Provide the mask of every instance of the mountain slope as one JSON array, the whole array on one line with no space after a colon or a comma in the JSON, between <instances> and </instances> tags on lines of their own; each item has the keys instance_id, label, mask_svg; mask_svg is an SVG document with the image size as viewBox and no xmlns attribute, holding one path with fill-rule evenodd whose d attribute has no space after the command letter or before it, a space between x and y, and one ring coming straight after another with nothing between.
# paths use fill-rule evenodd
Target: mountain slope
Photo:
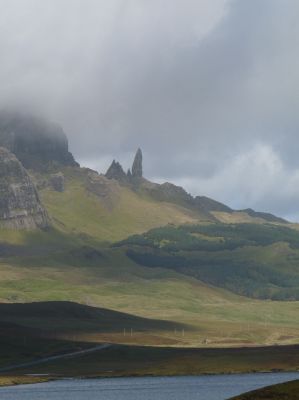
<instances>
[{"instance_id":1,"label":"mountain slope","mask_svg":"<svg viewBox=\"0 0 299 400\"><path fill-rule=\"evenodd\" d=\"M259 299L293 300L299 298L298 267L299 254L298 241L299 235L294 226L279 218L266 213L258 213L252 210L235 211L223 204L203 196L193 197L182 188L170 183L158 184L149 181L143 177L142 152L138 150L131 170L125 173L121 165L114 160L106 175L81 167L69 156L67 141L53 157L52 143L48 152L48 129L43 133L43 123L33 135L21 136L28 146L28 153L19 155L28 168L25 172L49 221L47 229L13 230L6 226L0 229L0 301L5 302L19 302L64 300L80 302L150 318L172 320L179 324L193 325L194 331L188 333L188 338L171 336L171 340L181 340L184 345L201 344L208 336L216 346L223 340L232 344L290 342L298 339L297 302L268 302ZM31 141L36 134L41 141L41 154ZM43 152L47 153L45 166L39 167ZM265 325L265 315L270 316Z\"/></svg>"},{"instance_id":2,"label":"mountain slope","mask_svg":"<svg viewBox=\"0 0 299 400\"><path fill-rule=\"evenodd\" d=\"M198 223L204 219L194 211L170 202L157 202L148 196L139 194L127 187L87 169L69 168L63 170L65 181L65 189L62 193L54 190L49 186L40 190L40 196L52 220L53 225L58 229L64 232L84 234L102 241L118 241L134 233L141 233L151 228L168 224Z\"/></svg>"},{"instance_id":3,"label":"mountain slope","mask_svg":"<svg viewBox=\"0 0 299 400\"><path fill-rule=\"evenodd\" d=\"M149 268L138 264L125 255L122 249L96 249L77 245L74 249L26 256L8 257L0 260L0 298L2 302L61 301L72 301L118 311L142 317L176 322L178 331L180 324L186 324L192 328L185 330L185 335L173 329L165 333L165 338L159 342L167 344L170 339L185 346L202 345L208 337L210 345L232 345L287 343L294 343L299 339L298 302L272 302L241 297L226 290L208 285L196 279L166 268ZM120 327L116 340L123 343L129 339L123 337L123 327ZM152 338L140 336L137 343L152 344ZM81 339L78 335L78 340L92 340L93 334L86 331ZM97 336L98 340L109 340L104 332L98 331ZM21 324L22 317L13 321ZM51 325L55 330L55 324Z\"/></svg>"},{"instance_id":4,"label":"mountain slope","mask_svg":"<svg viewBox=\"0 0 299 400\"><path fill-rule=\"evenodd\" d=\"M215 223L207 225L187 225L179 227L171 226L154 229L141 235L135 235L116 245L126 249L127 254L131 259L140 264L151 268L164 267L196 278L209 284L225 288L239 294L257 298L269 298L279 300L299 300L299 270L298 266L299 254L299 233L286 226L279 226L268 224L225 224Z\"/></svg>"},{"instance_id":5,"label":"mountain slope","mask_svg":"<svg viewBox=\"0 0 299 400\"><path fill-rule=\"evenodd\" d=\"M229 223L260 222L286 223L286 221L266 213L257 213L251 209L237 212L218 202L203 196L193 197L182 188L170 183L158 184L149 181L143 177L142 152L138 149L131 168L126 174L119 163L113 161L105 176L84 168L80 168L69 151L67 138L62 129L57 125L33 116L1 111L0 116L0 145L4 146L16 155L25 168L29 171L54 227L66 233L74 233L88 235L98 240L115 241L122 239L132 234L144 232L151 228L172 223L177 225L185 223L195 223L224 221Z\"/></svg>"}]
</instances>

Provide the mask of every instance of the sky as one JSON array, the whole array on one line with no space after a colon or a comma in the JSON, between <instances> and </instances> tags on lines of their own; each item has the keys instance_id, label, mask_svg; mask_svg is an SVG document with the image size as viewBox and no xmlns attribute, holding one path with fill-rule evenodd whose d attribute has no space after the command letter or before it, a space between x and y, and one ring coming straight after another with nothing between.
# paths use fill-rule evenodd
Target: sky
<instances>
[{"instance_id":1,"label":"sky","mask_svg":"<svg viewBox=\"0 0 299 400\"><path fill-rule=\"evenodd\" d=\"M31 0L0 0L0 108L13 107L40 114L62 125L69 139L70 148L77 160L83 165L104 172L115 157L128 169L138 146L144 151L144 176L158 182L169 181L182 186L193 195L206 195L223 202L236 209L249 208L271 212L295 221L299 221L299 12L299 0Z\"/></svg>"}]
</instances>

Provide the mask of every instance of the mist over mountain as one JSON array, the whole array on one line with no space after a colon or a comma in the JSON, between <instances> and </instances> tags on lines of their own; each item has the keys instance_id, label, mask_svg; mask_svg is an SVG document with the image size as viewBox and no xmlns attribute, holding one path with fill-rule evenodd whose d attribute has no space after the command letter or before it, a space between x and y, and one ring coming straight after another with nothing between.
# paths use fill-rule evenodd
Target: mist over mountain
<instances>
[{"instance_id":1,"label":"mist over mountain","mask_svg":"<svg viewBox=\"0 0 299 400\"><path fill-rule=\"evenodd\" d=\"M286 223L286 221L269 213L257 212L251 209L235 211L222 203L204 196L193 196L177 185L167 182L161 184L152 182L143 176L143 157L142 150L138 148L131 166L126 173L118 161L113 160L105 175L80 167L68 149L68 140L63 130L60 126L43 119L27 114L2 111L0 115L0 154L2 181L1 189L3 193L1 213L4 226L13 227L17 229L45 228L57 221L57 217L52 216L52 222L47 216L46 207L41 203L38 190L54 191L63 193L68 191L69 179L65 175L74 174L84 179L83 198L88 195L88 191L95 193L105 206L109 205L110 210L118 208L120 192L125 191L136 197L141 205L147 197L156 203L152 205L152 213L143 229L160 226L168 222L189 222L193 221L228 222L247 222L261 222ZM170 204L174 207L180 207L180 212L186 219L169 218L165 208L166 219L160 219L160 204ZM132 214L131 219L145 218L148 212L146 202L143 209L135 212L134 207L127 206ZM64 212L72 214L70 206L68 210L60 210L62 218L65 218ZM53 198L51 206L60 209ZM116 230L119 224L115 222L111 230ZM97 206L92 206L96 216ZM81 214L81 210L75 211L76 215ZM127 233L135 233L134 228ZM93 223L97 224L97 216ZM174 215L178 214L174 209Z\"/></svg>"},{"instance_id":2,"label":"mist over mountain","mask_svg":"<svg viewBox=\"0 0 299 400\"><path fill-rule=\"evenodd\" d=\"M299 363L299 267L299 121L298 106L299 68L299 2L292 0L0 0L0 392L21 394L23 383L48 382L41 391L56 394L77 385L73 378L164 376L192 376L196 396L196 375L214 374L220 396L225 385L232 390L230 374L248 373L238 383L258 384L264 377L254 378L254 372L297 371ZM107 385L98 379L95 385L81 385L77 396L100 395L93 388ZM152 389L132 379L133 392L150 397ZM161 379L161 398L169 394L166 380ZM192 391L187 386L182 388L186 400ZM19 391L1 386L22 384ZM113 392L128 392L126 383ZM67 387L58 381L68 377ZM39 395L30 385L28 393Z\"/></svg>"},{"instance_id":3,"label":"mist over mountain","mask_svg":"<svg viewBox=\"0 0 299 400\"><path fill-rule=\"evenodd\" d=\"M298 120L297 106L298 66L297 38L298 34L298 5L296 1L256 0L248 2L233 0L198 1L190 0L186 2L165 0L162 5L158 2L113 0L108 2L91 0L86 4L81 1L54 0L42 8L38 0L2 0L0 22L1 30L0 107L15 106L43 114L48 119L58 121L69 135L71 149L79 163L103 172L116 157L126 170L137 146L143 148L148 179L161 182L170 181L184 187L194 195L201 192L234 208L248 208L266 210L293 220L297 219L299 197L297 144Z\"/></svg>"}]
</instances>

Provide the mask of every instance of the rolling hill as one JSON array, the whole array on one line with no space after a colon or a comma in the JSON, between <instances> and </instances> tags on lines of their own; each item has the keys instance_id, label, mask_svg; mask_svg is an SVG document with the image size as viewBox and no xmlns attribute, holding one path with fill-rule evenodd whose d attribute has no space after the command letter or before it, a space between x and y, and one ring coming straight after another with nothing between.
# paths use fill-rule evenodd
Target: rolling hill
<instances>
[{"instance_id":1,"label":"rolling hill","mask_svg":"<svg viewBox=\"0 0 299 400\"><path fill-rule=\"evenodd\" d=\"M106 174L80 167L68 150L67 139L61 128L50 123L23 116L0 113L0 144L3 148L0 166L0 192L9 193L0 200L0 301L4 303L42 301L72 301L130 314L137 317L174 322L178 326L187 325L185 336L176 336L176 326L171 335L159 332L159 343L179 342L182 346L201 345L207 340L213 345L295 343L299 336L297 317L299 290L298 260L299 254L299 235L297 226L271 214L250 210L234 210L221 203L203 196L193 197L182 188L170 183L157 184L143 178L142 151L138 149L131 169L126 174L118 161L113 161ZM152 337L138 337L139 343L152 343ZM116 340L124 342L121 326ZM98 340L105 338L109 331L100 333Z\"/></svg>"},{"instance_id":2,"label":"rolling hill","mask_svg":"<svg viewBox=\"0 0 299 400\"><path fill-rule=\"evenodd\" d=\"M228 224L215 223L206 225L197 225L169 226L151 230L141 235L134 235L114 246L125 249L127 256L139 264L152 268L163 267L188 275L212 285L221 287L239 294L251 297L278 300L299 300L299 235L295 230L283 225L263 224Z\"/></svg>"}]
</instances>

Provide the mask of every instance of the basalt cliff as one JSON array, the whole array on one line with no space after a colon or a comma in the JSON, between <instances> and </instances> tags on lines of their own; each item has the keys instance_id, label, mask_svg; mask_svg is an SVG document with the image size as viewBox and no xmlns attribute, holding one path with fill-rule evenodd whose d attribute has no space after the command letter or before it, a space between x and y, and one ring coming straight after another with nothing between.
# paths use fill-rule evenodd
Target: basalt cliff
<instances>
[{"instance_id":1,"label":"basalt cliff","mask_svg":"<svg viewBox=\"0 0 299 400\"><path fill-rule=\"evenodd\" d=\"M41 203L37 190L30 176L16 156L3 147L0 147L0 226L15 229L26 229L45 228L49 226L49 221L46 210Z\"/></svg>"}]
</instances>

